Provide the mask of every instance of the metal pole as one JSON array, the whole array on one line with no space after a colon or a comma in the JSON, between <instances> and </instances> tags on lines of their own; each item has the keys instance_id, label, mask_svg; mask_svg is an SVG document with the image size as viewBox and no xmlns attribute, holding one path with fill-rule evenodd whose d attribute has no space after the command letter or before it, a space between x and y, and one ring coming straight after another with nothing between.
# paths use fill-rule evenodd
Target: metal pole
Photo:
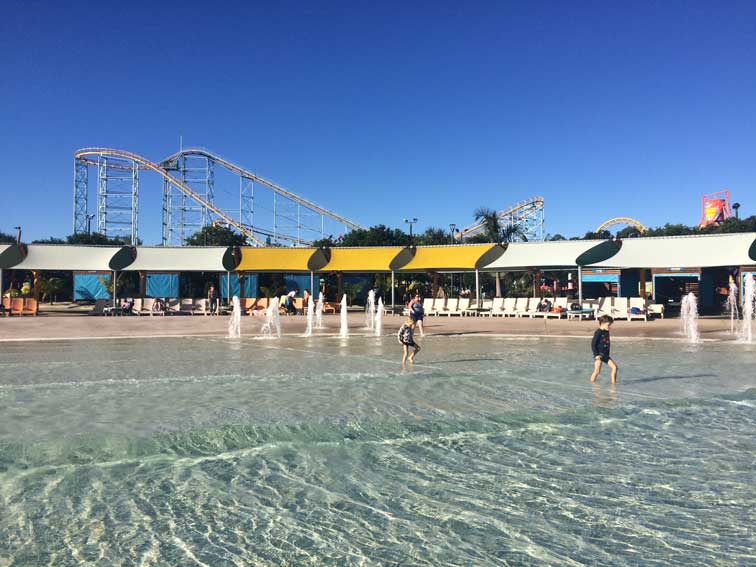
<instances>
[{"instance_id":1,"label":"metal pole","mask_svg":"<svg viewBox=\"0 0 756 567\"><path fill-rule=\"evenodd\" d=\"M0 270L0 303L2 303L3 291L3 281L2 277L3 275L3 271L1 267Z\"/></svg>"},{"instance_id":2,"label":"metal pole","mask_svg":"<svg viewBox=\"0 0 756 567\"><path fill-rule=\"evenodd\" d=\"M582 309L583 299L582 275L582 266L578 266L578 302Z\"/></svg>"},{"instance_id":3,"label":"metal pole","mask_svg":"<svg viewBox=\"0 0 756 567\"><path fill-rule=\"evenodd\" d=\"M395 305L395 274L393 270L391 273L391 300L392 314L394 313Z\"/></svg>"},{"instance_id":4,"label":"metal pole","mask_svg":"<svg viewBox=\"0 0 756 567\"><path fill-rule=\"evenodd\" d=\"M476 298L476 301L479 307L481 306L480 299L480 292L479 275L479 271L477 268L475 271Z\"/></svg>"},{"instance_id":5,"label":"metal pole","mask_svg":"<svg viewBox=\"0 0 756 567\"><path fill-rule=\"evenodd\" d=\"M314 273L315 272L311 271L310 276L310 294L314 296Z\"/></svg>"},{"instance_id":6,"label":"metal pole","mask_svg":"<svg viewBox=\"0 0 756 567\"><path fill-rule=\"evenodd\" d=\"M229 270L227 273L227 299L230 305L231 298L230 289L230 276L231 272Z\"/></svg>"},{"instance_id":7,"label":"metal pole","mask_svg":"<svg viewBox=\"0 0 756 567\"><path fill-rule=\"evenodd\" d=\"M115 269L113 272L113 309L117 308L116 307L117 301L117 272Z\"/></svg>"}]
</instances>

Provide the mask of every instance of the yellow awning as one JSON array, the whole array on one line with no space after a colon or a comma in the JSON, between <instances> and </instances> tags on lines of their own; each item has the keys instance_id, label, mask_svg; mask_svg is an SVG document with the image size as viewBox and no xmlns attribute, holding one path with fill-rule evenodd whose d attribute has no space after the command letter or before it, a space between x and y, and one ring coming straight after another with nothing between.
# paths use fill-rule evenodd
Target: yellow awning
<instances>
[{"instance_id":1,"label":"yellow awning","mask_svg":"<svg viewBox=\"0 0 756 567\"><path fill-rule=\"evenodd\" d=\"M479 245L457 245L422 247L417 248L413 259L401 268L401 271L427 271L450 270L473 270L484 266L495 260L504 253L505 248L497 244L481 244Z\"/></svg>"},{"instance_id":2,"label":"yellow awning","mask_svg":"<svg viewBox=\"0 0 756 567\"><path fill-rule=\"evenodd\" d=\"M240 271L274 271L287 272L310 271L318 270L325 262L322 251L317 248L265 248L243 247L241 251L241 261L236 269Z\"/></svg>"},{"instance_id":3,"label":"yellow awning","mask_svg":"<svg viewBox=\"0 0 756 567\"><path fill-rule=\"evenodd\" d=\"M407 249L400 247L349 248L339 248L335 247L330 249L330 261L323 267L322 271L378 272L390 271L395 260ZM411 256L408 251L405 260L400 263L405 263Z\"/></svg>"}]
</instances>

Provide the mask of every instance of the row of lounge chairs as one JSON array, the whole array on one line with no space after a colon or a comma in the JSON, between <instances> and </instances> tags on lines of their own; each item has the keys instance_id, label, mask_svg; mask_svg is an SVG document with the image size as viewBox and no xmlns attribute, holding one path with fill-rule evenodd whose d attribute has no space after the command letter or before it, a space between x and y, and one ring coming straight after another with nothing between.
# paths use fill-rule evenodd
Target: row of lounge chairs
<instances>
[{"instance_id":1,"label":"row of lounge chairs","mask_svg":"<svg viewBox=\"0 0 756 567\"><path fill-rule=\"evenodd\" d=\"M552 303L551 310L539 312L538 307L542 300L536 296L530 298L497 298L484 300L478 305L476 301L466 298L435 299L429 298L424 299L423 306L426 315L445 316L489 316L542 318L579 318L596 317L606 314L618 319L632 320L637 319L648 320L648 315L664 316L664 305L648 304L644 298L610 297L584 301L579 310L572 309L575 300L565 297L550 299Z\"/></svg>"},{"instance_id":2,"label":"row of lounge chairs","mask_svg":"<svg viewBox=\"0 0 756 567\"><path fill-rule=\"evenodd\" d=\"M13 298L6 296L2 298L2 309L0 309L0 315L5 316L23 316L27 315L36 316L38 313L38 301L33 298L29 298L17 297Z\"/></svg>"}]
</instances>

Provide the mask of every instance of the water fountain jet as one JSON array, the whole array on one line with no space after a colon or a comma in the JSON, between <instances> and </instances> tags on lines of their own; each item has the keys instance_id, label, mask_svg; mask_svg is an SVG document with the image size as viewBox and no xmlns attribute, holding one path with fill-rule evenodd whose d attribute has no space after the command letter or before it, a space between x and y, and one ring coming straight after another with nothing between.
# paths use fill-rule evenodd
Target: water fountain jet
<instances>
[{"instance_id":1,"label":"water fountain jet","mask_svg":"<svg viewBox=\"0 0 756 567\"><path fill-rule=\"evenodd\" d=\"M683 326L683 332L690 343L696 343L700 342L700 336L698 328L698 316L697 297L691 292L683 298L681 304L681 318Z\"/></svg>"},{"instance_id":2,"label":"water fountain jet","mask_svg":"<svg viewBox=\"0 0 756 567\"><path fill-rule=\"evenodd\" d=\"M347 338L349 334L348 325L347 300L347 296L348 295L344 294L341 301L340 326L340 338Z\"/></svg>"},{"instance_id":3,"label":"water fountain jet","mask_svg":"<svg viewBox=\"0 0 756 567\"><path fill-rule=\"evenodd\" d=\"M268 307L265 312L265 322L261 329L261 337L267 339L280 338L281 334L281 323L279 309L279 298L277 297L271 299Z\"/></svg>"},{"instance_id":4,"label":"water fountain jet","mask_svg":"<svg viewBox=\"0 0 756 567\"><path fill-rule=\"evenodd\" d=\"M378 299L376 318L375 319L374 332L375 336L379 337L382 335L383 321L383 305L382 298Z\"/></svg>"},{"instance_id":5,"label":"water fountain jet","mask_svg":"<svg viewBox=\"0 0 756 567\"><path fill-rule=\"evenodd\" d=\"M743 317L741 325L741 339L746 342L753 343L753 329L754 317L756 314L756 278L752 275L747 274L745 278L744 286L742 311Z\"/></svg>"},{"instance_id":6,"label":"water fountain jet","mask_svg":"<svg viewBox=\"0 0 756 567\"><path fill-rule=\"evenodd\" d=\"M737 299L737 284L732 280L729 285L729 292L727 300L727 307L730 314L731 333L735 334L735 322L739 317Z\"/></svg>"},{"instance_id":7,"label":"water fountain jet","mask_svg":"<svg viewBox=\"0 0 756 567\"><path fill-rule=\"evenodd\" d=\"M366 328L369 330L373 330L375 325L376 310L375 303L375 292L372 288L368 293L366 308Z\"/></svg>"},{"instance_id":8,"label":"water fountain jet","mask_svg":"<svg viewBox=\"0 0 756 567\"><path fill-rule=\"evenodd\" d=\"M304 336L308 337L312 336L315 314L315 307L312 295L308 296L307 311L307 323L306 330Z\"/></svg>"},{"instance_id":9,"label":"water fountain jet","mask_svg":"<svg viewBox=\"0 0 756 567\"><path fill-rule=\"evenodd\" d=\"M241 335L240 330L241 310L240 301L238 296L232 296L232 306L233 306L228 325L228 338L240 338Z\"/></svg>"},{"instance_id":10,"label":"water fountain jet","mask_svg":"<svg viewBox=\"0 0 756 567\"><path fill-rule=\"evenodd\" d=\"M319 292L315 313L315 329L324 329L325 327L323 320L324 300L324 296L322 292Z\"/></svg>"}]
</instances>

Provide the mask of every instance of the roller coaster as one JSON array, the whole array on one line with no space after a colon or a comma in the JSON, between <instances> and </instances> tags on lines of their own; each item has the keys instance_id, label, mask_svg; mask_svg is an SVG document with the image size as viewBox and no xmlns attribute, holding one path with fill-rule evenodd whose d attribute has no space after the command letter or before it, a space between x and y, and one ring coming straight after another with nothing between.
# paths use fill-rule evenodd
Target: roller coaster
<instances>
[{"instance_id":1,"label":"roller coaster","mask_svg":"<svg viewBox=\"0 0 756 567\"><path fill-rule=\"evenodd\" d=\"M109 148L83 148L74 153L73 233L83 233L90 229L89 221L96 216L96 231L108 236L120 236L134 243L139 242L140 172L149 171L156 173L162 181L162 245L184 245L186 238L205 226L223 224L243 234L251 246L280 245L283 241L297 246L308 245L315 239L327 236L326 224L339 230L361 229L359 225L211 152L199 148L183 149L157 163L131 152ZM216 172L219 168L228 176L238 177L238 205L229 206L229 198L221 205L216 195ZM89 168L95 168L97 177L96 215L89 213ZM272 217L263 214L265 220L272 220L272 226L264 226L260 220L260 210L272 213ZM264 190L263 203L272 200L272 211L260 203L260 187ZM226 197L236 194L224 188Z\"/></svg>"},{"instance_id":2,"label":"roller coaster","mask_svg":"<svg viewBox=\"0 0 756 567\"><path fill-rule=\"evenodd\" d=\"M505 226L510 226L517 225L528 241L541 241L544 237L544 197L537 196L516 203L497 212L500 222ZM484 223L475 223L463 229L460 233L460 238L464 239L484 231Z\"/></svg>"}]
</instances>

